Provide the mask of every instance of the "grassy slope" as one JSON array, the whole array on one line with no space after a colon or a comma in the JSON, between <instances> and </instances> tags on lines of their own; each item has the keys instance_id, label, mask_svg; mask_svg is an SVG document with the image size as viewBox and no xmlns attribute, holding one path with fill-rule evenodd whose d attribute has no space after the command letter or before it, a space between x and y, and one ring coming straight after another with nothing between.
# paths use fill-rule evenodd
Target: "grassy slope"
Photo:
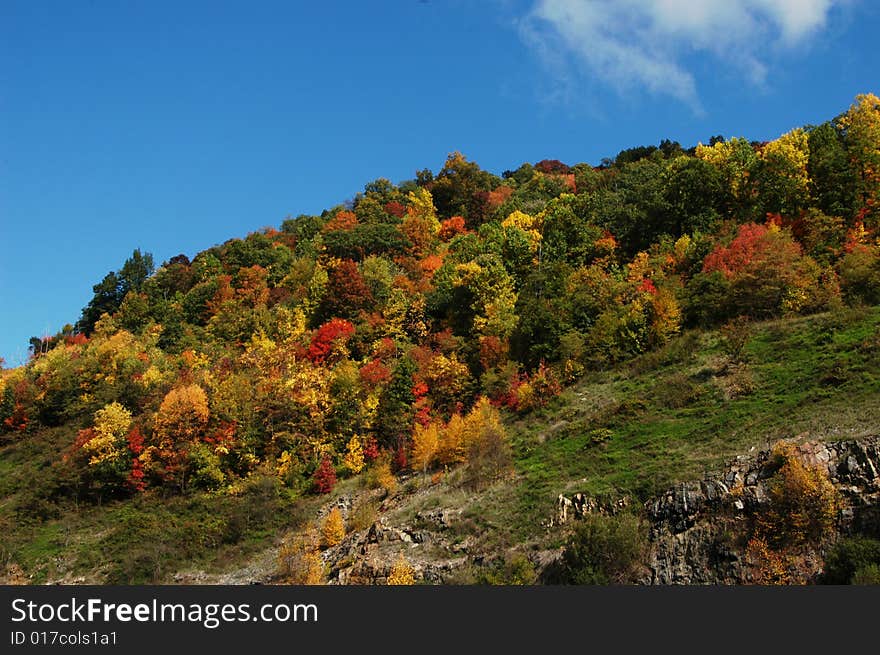
<instances>
[{"instance_id":1,"label":"grassy slope","mask_svg":"<svg viewBox=\"0 0 880 655\"><path fill-rule=\"evenodd\" d=\"M808 433L813 438L840 439L880 433L880 308L758 324L745 349L745 364L729 367L717 331L685 334L664 349L609 372L591 374L565 392L544 411L511 423L518 478L503 494L493 493L475 501L467 513L475 523L475 534L487 535L501 547L528 540L540 532L540 522L552 516L557 494L582 491L592 495L631 495L643 501L680 480L698 478L736 455L779 439ZM730 387L751 379L752 393L731 396Z\"/></svg>"},{"instance_id":2,"label":"grassy slope","mask_svg":"<svg viewBox=\"0 0 880 655\"><path fill-rule=\"evenodd\" d=\"M398 504L392 520L409 521L419 509L435 506L464 508L460 531L489 553L521 544L553 542L540 525L551 516L558 493L629 494L644 500L678 480L698 477L733 456L777 439L807 433L816 438L847 438L880 432L880 307L758 324L745 349L745 364L729 366L717 331L687 333L663 349L610 371L589 374L541 411L510 421L517 476L476 495L444 483ZM183 498L163 498L151 495L99 507L61 502L45 497L60 475L51 464L73 437L70 428L45 430L0 450L0 565L15 563L36 582L84 573L87 580L138 583L165 580L175 571L193 566L217 570L242 561L271 544L276 536L313 513L319 499L299 499L266 478L250 482L239 497L201 494ZM753 387L749 394L731 394L736 385Z\"/></svg>"}]
</instances>

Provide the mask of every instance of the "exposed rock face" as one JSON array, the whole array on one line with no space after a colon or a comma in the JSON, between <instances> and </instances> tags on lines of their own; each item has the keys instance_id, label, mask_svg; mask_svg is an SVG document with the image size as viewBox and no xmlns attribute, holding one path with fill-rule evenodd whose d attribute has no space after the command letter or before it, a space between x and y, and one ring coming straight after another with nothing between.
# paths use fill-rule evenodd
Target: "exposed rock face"
<instances>
[{"instance_id":1,"label":"exposed rock face","mask_svg":"<svg viewBox=\"0 0 880 655\"><path fill-rule=\"evenodd\" d=\"M340 544L323 552L322 557L330 570L329 584L380 585L386 583L397 556L402 553L412 567L416 580L440 585L457 569L466 564L468 560L467 555L456 555L454 549L443 543L438 543L436 534L423 530L414 530L389 526L384 519L379 519L366 531L351 534ZM437 557L437 550L442 551L442 555Z\"/></svg>"},{"instance_id":2,"label":"exposed rock face","mask_svg":"<svg viewBox=\"0 0 880 655\"><path fill-rule=\"evenodd\" d=\"M769 452L763 451L753 457L738 456L718 477L676 485L644 507L650 526L651 551L647 565L649 571L641 581L647 584L740 584L752 582L750 568L744 559L742 538L753 515L768 502L768 481L776 470ZM838 531L843 534L853 531L877 534L880 526L880 436L856 441L802 443L797 446L797 456L804 462L827 470L829 478L840 493L842 506L838 520ZM556 522L563 523L585 513L609 511L588 498L578 495L569 499L560 495ZM817 557L810 564L813 575L820 573L821 559Z\"/></svg>"}]
</instances>

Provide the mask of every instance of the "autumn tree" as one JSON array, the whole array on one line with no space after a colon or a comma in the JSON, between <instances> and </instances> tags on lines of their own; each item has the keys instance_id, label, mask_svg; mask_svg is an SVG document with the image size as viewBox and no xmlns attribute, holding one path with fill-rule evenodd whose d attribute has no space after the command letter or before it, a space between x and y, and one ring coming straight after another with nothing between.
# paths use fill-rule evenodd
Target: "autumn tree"
<instances>
[{"instance_id":1,"label":"autumn tree","mask_svg":"<svg viewBox=\"0 0 880 655\"><path fill-rule=\"evenodd\" d=\"M365 465L364 453L359 436L353 435L346 446L346 453L343 458L343 465L353 474L357 474L361 472Z\"/></svg>"},{"instance_id":2,"label":"autumn tree","mask_svg":"<svg viewBox=\"0 0 880 655\"><path fill-rule=\"evenodd\" d=\"M871 93L858 95L849 109L837 121L842 134L848 155L855 174L856 197L868 225L873 228L880 225L880 98Z\"/></svg>"},{"instance_id":3,"label":"autumn tree","mask_svg":"<svg viewBox=\"0 0 880 655\"><path fill-rule=\"evenodd\" d=\"M327 515L324 520L321 527L322 543L324 547L332 547L338 545L343 539L345 535L345 527L343 518L341 512L338 507L334 507Z\"/></svg>"},{"instance_id":4,"label":"autumn tree","mask_svg":"<svg viewBox=\"0 0 880 655\"><path fill-rule=\"evenodd\" d=\"M149 473L155 473L167 481L174 482L181 491L185 491L195 463L189 460L189 452L195 446L198 439L203 436L210 416L207 397L203 388L195 383L174 388L166 394L153 421L153 435L142 456L145 470Z\"/></svg>"},{"instance_id":5,"label":"autumn tree","mask_svg":"<svg viewBox=\"0 0 880 655\"><path fill-rule=\"evenodd\" d=\"M435 460L437 456L440 443L440 430L438 426L434 421L426 425L416 424L412 439L412 463L415 468L420 470L425 473Z\"/></svg>"},{"instance_id":6,"label":"autumn tree","mask_svg":"<svg viewBox=\"0 0 880 655\"><path fill-rule=\"evenodd\" d=\"M746 220L752 216L755 193L753 173L756 167L758 159L753 147L746 139L736 138L719 141L710 146L698 145L695 152L697 157L715 166L720 174L725 194L723 206L726 212L732 214L742 220Z\"/></svg>"},{"instance_id":7,"label":"autumn tree","mask_svg":"<svg viewBox=\"0 0 880 655\"><path fill-rule=\"evenodd\" d=\"M493 482L508 472L512 464L512 454L506 430L503 425L498 410L485 398L481 398L466 417L466 428L464 436L467 452L467 460L466 481L469 486L479 489Z\"/></svg>"},{"instance_id":8,"label":"autumn tree","mask_svg":"<svg viewBox=\"0 0 880 655\"><path fill-rule=\"evenodd\" d=\"M820 269L812 259L803 255L801 247L793 240L789 231L773 224L763 225L749 223L740 226L737 235L728 246L719 246L705 258L703 273L720 272L731 285L731 302L737 313L747 313L753 316L771 316L787 311L815 310L828 301L819 292Z\"/></svg>"},{"instance_id":9,"label":"autumn tree","mask_svg":"<svg viewBox=\"0 0 880 655\"><path fill-rule=\"evenodd\" d=\"M319 311L321 316L328 318L355 319L360 311L369 307L373 301L372 293L361 274L357 264L349 259L343 259L329 269L327 288Z\"/></svg>"},{"instance_id":10,"label":"autumn tree","mask_svg":"<svg viewBox=\"0 0 880 655\"><path fill-rule=\"evenodd\" d=\"M313 474L313 487L316 492L320 494L326 494L331 492L337 481L336 472L331 460L328 456L324 456L321 461L318 467Z\"/></svg>"},{"instance_id":11,"label":"autumn tree","mask_svg":"<svg viewBox=\"0 0 880 655\"><path fill-rule=\"evenodd\" d=\"M809 178L808 174L809 154L809 138L807 132L801 128L797 128L764 145L759 152L759 159L756 169L756 184L763 213L778 213L789 216L795 216L805 208L809 202Z\"/></svg>"}]
</instances>

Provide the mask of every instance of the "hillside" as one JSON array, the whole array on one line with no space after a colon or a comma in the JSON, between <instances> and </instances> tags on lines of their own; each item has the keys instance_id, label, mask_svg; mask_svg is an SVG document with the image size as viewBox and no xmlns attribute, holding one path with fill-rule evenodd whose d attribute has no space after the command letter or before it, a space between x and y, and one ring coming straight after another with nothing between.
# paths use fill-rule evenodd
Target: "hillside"
<instances>
[{"instance_id":1,"label":"hillside","mask_svg":"<svg viewBox=\"0 0 880 655\"><path fill-rule=\"evenodd\" d=\"M382 582L388 579L436 582L637 582L653 542L645 509L675 483L702 478L739 454L768 451L768 490L741 525L755 580L777 568L776 582L815 581L825 557L857 561L861 581L880 564L876 525L842 520L852 513L821 468L780 441L851 441L880 435L880 99L866 94L829 123L796 129L768 143L719 138L687 150L675 143L625 150L599 167L546 160L495 176L455 152L436 175L427 169L400 185L377 179L349 202L314 216L303 216L158 267L140 250L98 284L79 320L52 337L33 338L30 363L0 375L0 547L9 580L139 583L209 578L259 560L262 580ZM581 492L595 510L575 527L558 525L557 503ZM829 516L821 525L782 524L782 516ZM326 518L333 505L349 530L344 540ZM620 553L619 561L597 561L597 551ZM418 554L397 546L426 544Z\"/></svg>"}]
</instances>

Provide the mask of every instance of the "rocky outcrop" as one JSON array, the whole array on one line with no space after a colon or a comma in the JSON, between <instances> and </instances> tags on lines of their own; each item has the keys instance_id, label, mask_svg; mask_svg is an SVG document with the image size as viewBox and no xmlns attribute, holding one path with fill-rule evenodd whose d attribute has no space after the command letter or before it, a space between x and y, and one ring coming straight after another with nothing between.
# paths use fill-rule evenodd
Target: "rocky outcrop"
<instances>
[{"instance_id":1,"label":"rocky outcrop","mask_svg":"<svg viewBox=\"0 0 880 655\"><path fill-rule=\"evenodd\" d=\"M466 547L450 545L433 532L390 526L385 519L381 518L365 531L349 534L341 544L323 551L322 558L330 572L328 584L363 585L385 584L395 562L401 554L413 568L414 577L418 581L435 584L443 584L457 570L468 563Z\"/></svg>"},{"instance_id":2,"label":"rocky outcrop","mask_svg":"<svg viewBox=\"0 0 880 655\"><path fill-rule=\"evenodd\" d=\"M744 539L753 518L768 502L768 482L778 469L778 464L768 450L753 456L739 456L718 475L699 481L678 484L644 506L650 526L650 553L642 582L648 584L740 584L752 582L752 570L744 555ZM836 527L842 535L852 532L880 534L880 436L855 441L823 442L804 442L797 444L796 455L804 462L824 470L839 493L842 502ZM558 501L556 522L563 523L592 512L613 512L614 508L581 495L568 498L561 496ZM815 555L805 568L815 576L821 569L821 558Z\"/></svg>"}]
</instances>

